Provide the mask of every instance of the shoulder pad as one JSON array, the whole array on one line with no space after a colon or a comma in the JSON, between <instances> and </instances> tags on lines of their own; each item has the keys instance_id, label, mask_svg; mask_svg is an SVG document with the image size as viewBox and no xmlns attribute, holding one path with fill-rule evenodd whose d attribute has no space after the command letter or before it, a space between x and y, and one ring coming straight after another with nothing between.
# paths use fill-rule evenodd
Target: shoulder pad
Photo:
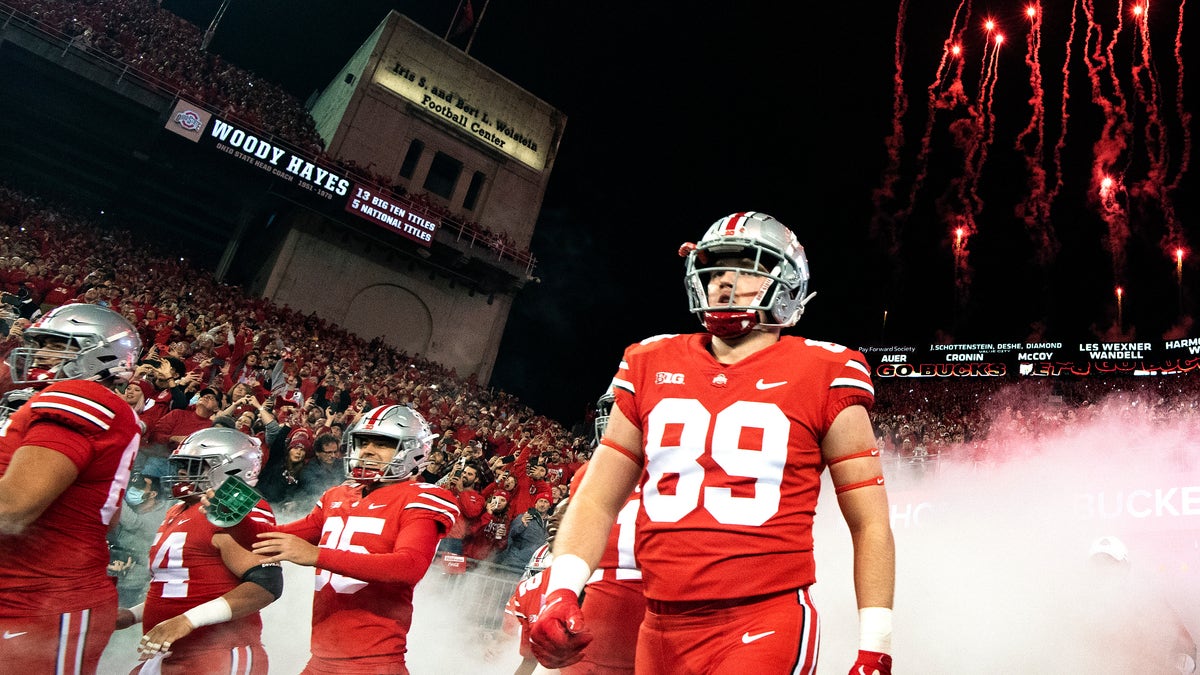
<instances>
[{"instance_id":1,"label":"shoulder pad","mask_svg":"<svg viewBox=\"0 0 1200 675\"><path fill-rule=\"evenodd\" d=\"M659 335L652 336L641 341L637 344L644 345L653 343L662 340L677 337L678 334L657 334Z\"/></svg>"},{"instance_id":2,"label":"shoulder pad","mask_svg":"<svg viewBox=\"0 0 1200 675\"><path fill-rule=\"evenodd\" d=\"M31 424L41 421L48 421L73 430L85 436L92 436L107 431L115 424L120 422L119 415L127 411L132 416L132 411L124 401L99 384L81 381L70 381L56 384L34 395L28 403Z\"/></svg>"}]
</instances>

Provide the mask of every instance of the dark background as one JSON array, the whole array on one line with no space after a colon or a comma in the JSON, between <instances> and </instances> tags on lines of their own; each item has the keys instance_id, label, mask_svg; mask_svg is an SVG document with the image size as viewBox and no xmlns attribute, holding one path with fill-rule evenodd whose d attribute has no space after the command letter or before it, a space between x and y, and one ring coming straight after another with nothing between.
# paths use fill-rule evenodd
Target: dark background
<instances>
[{"instance_id":1,"label":"dark background","mask_svg":"<svg viewBox=\"0 0 1200 675\"><path fill-rule=\"evenodd\" d=\"M908 106L897 138L896 199L879 198L893 129L898 2L842 3L604 3L492 0L482 14L470 55L564 112L569 120L532 245L541 282L527 285L514 302L492 381L551 417L571 424L605 388L625 345L654 334L699 329L686 310L678 245L698 238L712 221L738 210L764 210L791 227L807 249L817 295L794 333L849 344L1054 340L1072 343L1097 337L1159 339L1191 313L1191 288L1196 271L1188 250L1181 289L1164 242L1166 228L1160 199L1124 194L1131 232L1124 265L1114 268L1093 194L1092 154L1104 117L1092 101L1081 55L1085 20L1077 18L1062 189L1050 225L1059 247L1043 252L1014 210L1028 192L1024 154L1014 143L1030 118L1030 70L1026 63L1027 5L1015 2L974 3L965 40L963 83L967 97L977 100L985 35L980 24L990 14L1008 37L996 61L993 141L976 187L983 206L969 244L970 283L958 283L947 212L961 206L953 183L964 176L962 152L951 143L950 124L963 110L935 117L926 179L913 204L907 200L928 110L927 94L959 3L930 0L904 6L902 83ZM446 32L458 2L233 1L209 49L286 87L302 100L324 87L391 8L408 14L439 36ZM1177 69L1173 52L1179 7L1155 3L1149 25L1172 171L1178 171L1185 137L1175 107ZM1059 139L1062 74L1070 19L1060 1L1044 19L1042 45L1047 149ZM1127 16L1113 55L1136 129L1122 161L1126 185L1145 177L1144 112L1132 104L1135 23ZM1169 197L1186 244L1195 207L1188 176ZM205 28L220 3L213 0L166 1L164 6ZM1094 2L1105 45L1112 38L1117 2ZM1114 286L1126 288L1118 326ZM1185 15L1183 60L1191 60ZM908 218L893 217L911 205Z\"/></svg>"}]
</instances>

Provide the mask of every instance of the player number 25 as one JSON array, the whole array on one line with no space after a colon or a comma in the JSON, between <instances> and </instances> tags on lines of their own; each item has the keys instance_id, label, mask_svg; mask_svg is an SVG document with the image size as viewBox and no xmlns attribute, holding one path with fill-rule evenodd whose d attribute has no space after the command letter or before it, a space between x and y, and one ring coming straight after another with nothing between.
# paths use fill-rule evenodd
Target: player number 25
<instances>
[{"instance_id":1,"label":"player number 25","mask_svg":"<svg viewBox=\"0 0 1200 675\"><path fill-rule=\"evenodd\" d=\"M704 507L720 524L761 526L779 510L780 486L787 459L790 423L785 414L773 403L742 401L733 403L714 416L696 399L669 398L661 400L650 413L646 432L647 478L642 498L645 510L650 519L657 522L676 522L699 506L702 493ZM705 486L706 474L698 459L706 452L706 438L712 423L711 458L728 476L755 478L753 496L735 497L729 487ZM743 428L762 430L761 448L744 449L739 446ZM659 482L666 474L679 476L673 494L659 493ZM678 429L678 445L665 446L661 444L668 425Z\"/></svg>"},{"instance_id":2,"label":"player number 25","mask_svg":"<svg viewBox=\"0 0 1200 675\"><path fill-rule=\"evenodd\" d=\"M380 518L357 516L350 516L344 520L338 515L325 520L319 547L358 553L368 553L367 549L363 546L351 543L352 538L357 534L378 535L384 530L385 520ZM364 581L318 568L315 581L315 590L319 591L329 584L338 593L354 593L367 585Z\"/></svg>"}]
</instances>

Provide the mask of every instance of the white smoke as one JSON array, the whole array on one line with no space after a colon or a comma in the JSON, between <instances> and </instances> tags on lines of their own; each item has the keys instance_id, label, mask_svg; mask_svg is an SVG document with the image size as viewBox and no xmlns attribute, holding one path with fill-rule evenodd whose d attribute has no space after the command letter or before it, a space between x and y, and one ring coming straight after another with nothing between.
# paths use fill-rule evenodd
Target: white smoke
<instances>
[{"instance_id":1,"label":"white smoke","mask_svg":"<svg viewBox=\"0 0 1200 675\"><path fill-rule=\"evenodd\" d=\"M1110 673L1165 672L1155 666L1167 663L1178 616L1194 637L1200 635L1200 448L1194 419L1169 423L1129 410L1128 401L1108 401L1092 425L1041 429L1041 437L988 438L990 448L1006 448L1007 459L980 466L943 459L937 466L889 465L887 472L897 553L897 581L893 651L897 673ZM849 536L827 484L815 527L818 579L812 593L822 617L821 673L845 673L857 650L857 616L852 585ZM1117 579L1101 578L1087 560L1091 541L1103 535L1119 536L1129 547L1130 571ZM966 455L968 447L949 451Z\"/></svg>"}]
</instances>

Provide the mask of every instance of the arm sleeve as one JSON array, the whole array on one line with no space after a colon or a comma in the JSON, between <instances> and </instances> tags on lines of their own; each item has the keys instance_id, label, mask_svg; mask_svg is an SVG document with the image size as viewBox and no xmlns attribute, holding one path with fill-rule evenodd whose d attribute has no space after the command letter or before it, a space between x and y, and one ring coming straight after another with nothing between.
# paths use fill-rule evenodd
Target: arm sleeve
<instances>
[{"instance_id":1,"label":"arm sleeve","mask_svg":"<svg viewBox=\"0 0 1200 675\"><path fill-rule=\"evenodd\" d=\"M349 575L362 581L373 582L398 583L412 586L416 584L424 575L432 561L440 536L438 522L429 518L419 518L405 524L401 529L392 552L384 554L371 554L321 548L318 557L317 566L335 573Z\"/></svg>"},{"instance_id":2,"label":"arm sleeve","mask_svg":"<svg viewBox=\"0 0 1200 675\"><path fill-rule=\"evenodd\" d=\"M79 471L83 471L91 460L92 446L90 439L72 428L48 420L38 422L30 426L22 440L23 445L37 446L51 449L64 455L74 463Z\"/></svg>"}]
</instances>

